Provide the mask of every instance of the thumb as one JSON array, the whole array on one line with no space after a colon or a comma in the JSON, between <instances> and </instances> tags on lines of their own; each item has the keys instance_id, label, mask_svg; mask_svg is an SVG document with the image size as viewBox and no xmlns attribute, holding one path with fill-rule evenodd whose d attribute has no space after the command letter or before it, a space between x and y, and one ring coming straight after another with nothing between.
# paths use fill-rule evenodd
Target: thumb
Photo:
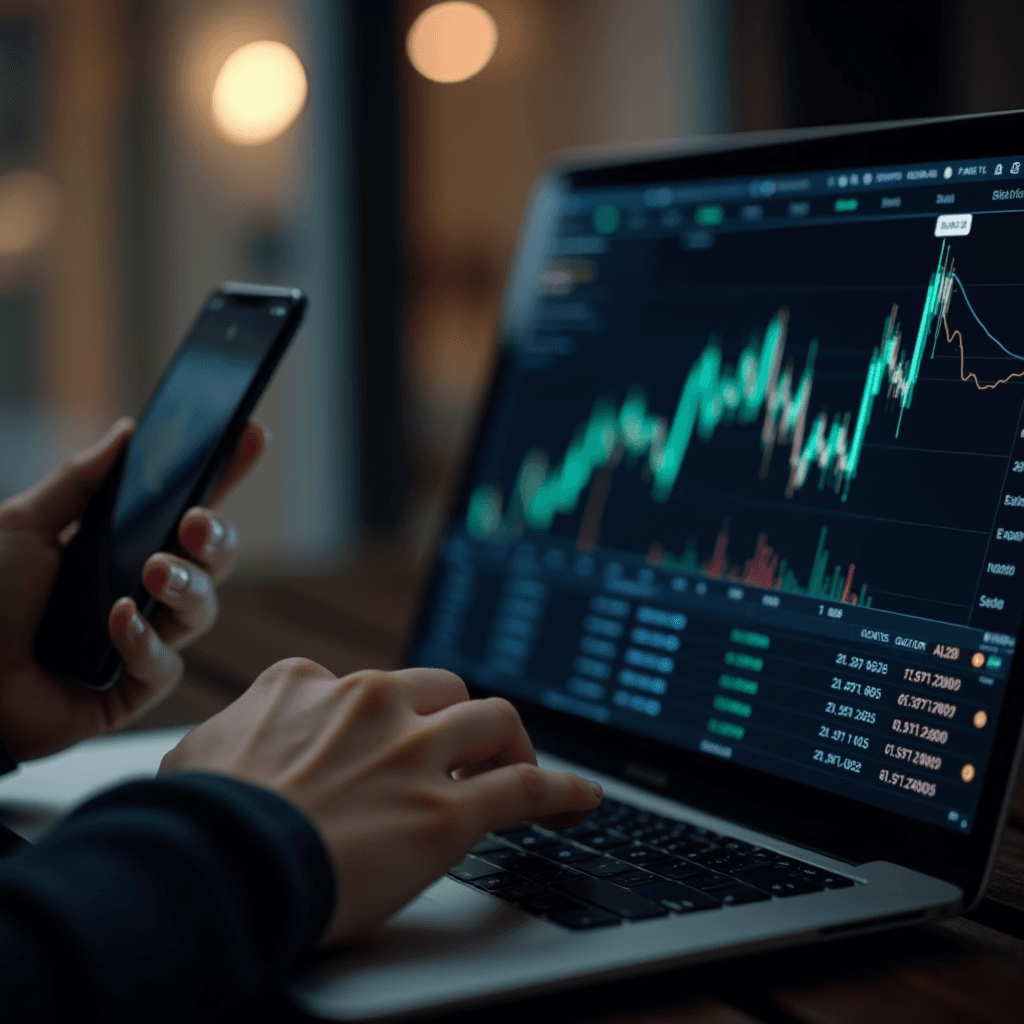
<instances>
[{"instance_id":1,"label":"thumb","mask_svg":"<svg viewBox=\"0 0 1024 1024\"><path fill-rule=\"evenodd\" d=\"M54 535L80 516L89 499L109 471L134 429L134 421L126 417L115 422L105 435L91 447L69 458L40 481L5 503L0 511L0 517L7 528L31 529Z\"/></svg>"}]
</instances>

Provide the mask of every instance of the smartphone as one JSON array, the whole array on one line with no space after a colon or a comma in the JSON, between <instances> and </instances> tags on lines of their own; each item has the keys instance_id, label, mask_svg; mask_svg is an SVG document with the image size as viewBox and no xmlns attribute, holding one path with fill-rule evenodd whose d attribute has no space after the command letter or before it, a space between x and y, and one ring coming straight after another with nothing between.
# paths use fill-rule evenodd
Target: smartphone
<instances>
[{"instance_id":1,"label":"smartphone","mask_svg":"<svg viewBox=\"0 0 1024 1024\"><path fill-rule=\"evenodd\" d=\"M303 319L308 300L299 289L226 282L210 296L143 410L133 436L84 511L77 531L65 550L32 647L38 665L51 674L101 691L115 684L124 666L109 637L108 620L113 603L125 596L133 597L143 615L149 616L156 603L141 584L141 571L147 559L158 550L185 555L177 540L177 525L187 509L205 502L255 406Z\"/></svg>"}]
</instances>

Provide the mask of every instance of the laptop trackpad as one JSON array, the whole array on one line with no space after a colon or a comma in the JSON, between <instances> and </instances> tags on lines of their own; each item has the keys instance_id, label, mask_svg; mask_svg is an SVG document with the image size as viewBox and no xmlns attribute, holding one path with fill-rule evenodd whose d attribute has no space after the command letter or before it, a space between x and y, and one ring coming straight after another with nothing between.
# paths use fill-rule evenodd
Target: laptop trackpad
<instances>
[{"instance_id":1,"label":"laptop trackpad","mask_svg":"<svg viewBox=\"0 0 1024 1024\"><path fill-rule=\"evenodd\" d=\"M479 950L494 945L500 946L512 939L518 944L519 936L540 931L557 940L562 932L514 907L446 877L436 882L416 899L391 918L385 925L347 952L345 962L349 971L364 962L391 963L429 961L449 957L461 950Z\"/></svg>"}]
</instances>

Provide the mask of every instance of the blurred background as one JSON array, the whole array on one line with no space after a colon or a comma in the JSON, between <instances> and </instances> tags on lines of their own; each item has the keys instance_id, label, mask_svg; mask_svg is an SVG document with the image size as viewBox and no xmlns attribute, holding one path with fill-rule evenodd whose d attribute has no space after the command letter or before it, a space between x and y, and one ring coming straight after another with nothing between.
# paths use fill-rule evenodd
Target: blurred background
<instances>
[{"instance_id":1,"label":"blurred background","mask_svg":"<svg viewBox=\"0 0 1024 1024\"><path fill-rule=\"evenodd\" d=\"M205 295L224 278L300 285L312 296L309 320L259 411L276 435L267 459L229 506L244 538L244 574L326 571L362 544L388 542L421 559L430 551L492 364L501 289L533 178L555 152L568 147L626 144L715 133L1024 107L1024 4L995 0L868 3L800 0L482 0L476 5L410 0L0 0L0 498L25 486L67 453L95 439L117 414L137 412Z\"/></svg>"}]
</instances>

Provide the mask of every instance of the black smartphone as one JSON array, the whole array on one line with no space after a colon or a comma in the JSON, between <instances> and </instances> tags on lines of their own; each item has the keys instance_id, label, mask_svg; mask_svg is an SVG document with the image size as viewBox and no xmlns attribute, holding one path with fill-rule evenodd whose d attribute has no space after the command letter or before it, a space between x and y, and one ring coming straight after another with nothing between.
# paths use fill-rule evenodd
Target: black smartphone
<instances>
[{"instance_id":1,"label":"black smartphone","mask_svg":"<svg viewBox=\"0 0 1024 1024\"><path fill-rule=\"evenodd\" d=\"M184 554L177 540L178 522L190 507L203 504L303 318L308 301L300 289L226 283L210 296L146 405L133 436L83 512L80 527L65 550L32 649L39 665L51 674L101 690L115 684L124 666L108 635L108 617L113 604L123 596L133 597L143 615L150 615L156 602L143 587L140 573L148 557L159 551Z\"/></svg>"}]
</instances>

